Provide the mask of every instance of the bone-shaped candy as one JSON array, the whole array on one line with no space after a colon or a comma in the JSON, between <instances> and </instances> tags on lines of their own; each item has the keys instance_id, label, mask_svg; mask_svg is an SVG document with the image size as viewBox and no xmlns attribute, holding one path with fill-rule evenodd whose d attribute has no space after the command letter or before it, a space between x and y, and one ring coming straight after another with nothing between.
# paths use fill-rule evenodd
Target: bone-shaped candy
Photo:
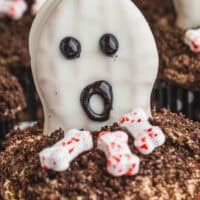
<instances>
[{"instance_id":1,"label":"bone-shaped candy","mask_svg":"<svg viewBox=\"0 0 200 200\"><path fill-rule=\"evenodd\" d=\"M128 176L132 176L138 173L139 169L139 165L140 161L138 157L133 154L132 153L128 145L128 136L125 132L119 131L114 132L108 131L104 131L99 134L98 139L98 149L102 150L105 154L107 158L107 169L108 173L112 175L117 177L125 175Z\"/></svg>"},{"instance_id":2,"label":"bone-shaped candy","mask_svg":"<svg viewBox=\"0 0 200 200\"><path fill-rule=\"evenodd\" d=\"M27 5L25 1L23 0L0 0L0 14L6 15L16 20L22 17L27 8Z\"/></svg>"},{"instance_id":3,"label":"bone-shaped candy","mask_svg":"<svg viewBox=\"0 0 200 200\"><path fill-rule=\"evenodd\" d=\"M32 14L34 15L38 14L37 13L45 2L47 0L35 0L35 1L32 7Z\"/></svg>"},{"instance_id":4,"label":"bone-shaped candy","mask_svg":"<svg viewBox=\"0 0 200 200\"><path fill-rule=\"evenodd\" d=\"M93 148L93 141L91 133L87 131L82 131L74 129L72 130L71 130L66 133L65 134L64 138L51 147L45 149L41 151L39 155L41 164L44 169L50 169L56 171L63 171L69 168L69 166L72 160L73 160L79 155Z\"/></svg>"},{"instance_id":5,"label":"bone-shaped candy","mask_svg":"<svg viewBox=\"0 0 200 200\"><path fill-rule=\"evenodd\" d=\"M139 108L134 110L130 113L126 114L122 116L119 122L120 126L124 126L129 130L135 139L136 138L140 136L140 135L144 130L144 128L148 129L150 126L149 121L148 123L148 118L144 111L141 109ZM141 125L142 123L142 127Z\"/></svg>"},{"instance_id":6,"label":"bone-shaped candy","mask_svg":"<svg viewBox=\"0 0 200 200\"><path fill-rule=\"evenodd\" d=\"M126 114L120 119L119 124L121 127L125 127L128 130L135 140L134 143L136 147L141 153L146 155L152 153L155 149L156 148L164 144L165 140L165 136L161 129L160 128L156 126L152 126L149 122L147 116L143 110L141 109L138 109L134 110L130 113Z\"/></svg>"},{"instance_id":7,"label":"bone-shaped candy","mask_svg":"<svg viewBox=\"0 0 200 200\"><path fill-rule=\"evenodd\" d=\"M154 127L144 130L144 133L139 136L139 137L135 139L134 143L136 148L143 154L147 155L151 153L158 147L164 144L165 140L165 136L162 131L159 127Z\"/></svg>"},{"instance_id":8,"label":"bone-shaped candy","mask_svg":"<svg viewBox=\"0 0 200 200\"><path fill-rule=\"evenodd\" d=\"M192 29L187 31L186 30L185 37L185 43L189 46L192 51L196 53L200 52L200 29Z\"/></svg>"}]
</instances>

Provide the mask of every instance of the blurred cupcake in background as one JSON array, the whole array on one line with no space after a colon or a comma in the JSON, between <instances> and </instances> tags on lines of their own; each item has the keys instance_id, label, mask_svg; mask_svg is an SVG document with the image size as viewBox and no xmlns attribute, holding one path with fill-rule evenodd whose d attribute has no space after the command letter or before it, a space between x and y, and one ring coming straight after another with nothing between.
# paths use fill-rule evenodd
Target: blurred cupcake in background
<instances>
[{"instance_id":1,"label":"blurred cupcake in background","mask_svg":"<svg viewBox=\"0 0 200 200\"><path fill-rule=\"evenodd\" d=\"M194 14L192 14L193 10L196 6L196 0L184 2L178 0L174 2L171 0L161 1L163 0L154 0L150 1L146 0L142 1L136 0L137 5L141 8L149 21L156 39L158 45L160 56L160 69L158 78L152 96L152 103L158 110L164 107L169 109L174 112L181 112L191 119L196 120L200 120L200 53L191 48L186 41L186 37L189 29L197 27L199 25L194 18L199 18ZM184 9L190 14L191 18L188 23L188 19L182 14Z\"/></svg>"},{"instance_id":2,"label":"blurred cupcake in background","mask_svg":"<svg viewBox=\"0 0 200 200\"><path fill-rule=\"evenodd\" d=\"M31 70L30 65L30 59L28 49L28 41L29 31L34 17L37 13L45 1L46 0L21 0L17 1L11 0L0 0L0 5L4 5L4 11L0 11L0 63L0 67L6 68L11 74L17 78L22 86L26 99L28 106L24 111L19 113L17 117L19 121L35 120L39 117L41 120L43 115L39 99L37 96L33 82ZM9 10L18 11L18 15L16 18ZM40 115L36 114L40 112Z\"/></svg>"}]
</instances>

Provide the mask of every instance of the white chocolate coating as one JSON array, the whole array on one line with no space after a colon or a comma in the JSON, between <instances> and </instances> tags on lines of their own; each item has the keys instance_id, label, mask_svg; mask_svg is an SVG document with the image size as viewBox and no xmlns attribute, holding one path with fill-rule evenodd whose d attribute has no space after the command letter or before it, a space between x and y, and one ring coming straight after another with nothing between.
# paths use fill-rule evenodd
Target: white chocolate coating
<instances>
[{"instance_id":1,"label":"white chocolate coating","mask_svg":"<svg viewBox=\"0 0 200 200\"><path fill-rule=\"evenodd\" d=\"M159 127L151 125L145 113L142 109L139 108L135 109L130 113L126 114L120 119L119 124L121 127L125 127L133 137L135 139L134 142L135 147L143 154L146 155L151 154L156 148L161 146L165 143L166 139L165 135L161 129Z\"/></svg>"},{"instance_id":2,"label":"white chocolate coating","mask_svg":"<svg viewBox=\"0 0 200 200\"><path fill-rule=\"evenodd\" d=\"M67 130L75 127L84 128L88 130L96 130L105 125L109 125L117 121L122 114L130 111L132 107L142 107L150 116L150 98L153 85L157 75L158 67L158 54L154 38L148 24L139 10L130 0L48 0L39 12L33 24L30 36L30 50L32 70L36 86L43 105L45 116L45 120L44 133L48 135L56 129L61 128ZM114 102L109 120L102 122L95 122L88 118L81 105L80 100L80 96L83 89L90 84L103 79L112 85ZM82 46L82 51L79 59L67 60L61 53L59 49L60 40L68 36L72 36L79 40ZM111 33L115 35L119 42L119 49L117 53L114 57L105 56L101 51L99 47L99 40L104 33ZM101 110L102 105L98 98L93 98L91 106L97 110Z\"/></svg>"},{"instance_id":3,"label":"white chocolate coating","mask_svg":"<svg viewBox=\"0 0 200 200\"><path fill-rule=\"evenodd\" d=\"M108 171L110 175L118 177L123 175L130 176L136 175L139 171L140 165L140 160L137 156L132 153L128 145L128 136L126 132L120 131L112 132L108 131L104 131L99 134L97 144L97 148L105 153L105 154L107 158L107 171Z\"/></svg>"},{"instance_id":4,"label":"white chocolate coating","mask_svg":"<svg viewBox=\"0 0 200 200\"><path fill-rule=\"evenodd\" d=\"M198 0L174 0L174 4L177 12L178 17L177 20L177 25L184 29L191 28L199 27L200 25L200 1Z\"/></svg>"},{"instance_id":5,"label":"white chocolate coating","mask_svg":"<svg viewBox=\"0 0 200 200\"><path fill-rule=\"evenodd\" d=\"M50 169L56 171L64 171L68 169L72 161L81 154L92 149L93 147L93 141L91 133L87 131L82 131L74 129L67 132L66 131L64 138L62 139L52 146L48 148L43 149L39 154L41 164L44 169Z\"/></svg>"}]
</instances>

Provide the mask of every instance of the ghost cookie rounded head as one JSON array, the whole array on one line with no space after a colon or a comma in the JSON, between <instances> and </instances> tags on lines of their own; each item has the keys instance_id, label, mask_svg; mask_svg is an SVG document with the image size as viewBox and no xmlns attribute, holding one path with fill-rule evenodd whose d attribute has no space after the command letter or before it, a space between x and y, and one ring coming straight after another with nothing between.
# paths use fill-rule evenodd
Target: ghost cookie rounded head
<instances>
[{"instance_id":1,"label":"ghost cookie rounded head","mask_svg":"<svg viewBox=\"0 0 200 200\"><path fill-rule=\"evenodd\" d=\"M60 50L63 56L68 59L72 59L79 58L81 53L81 45L80 43L76 38L72 37L65 37L60 43Z\"/></svg>"},{"instance_id":2,"label":"ghost cookie rounded head","mask_svg":"<svg viewBox=\"0 0 200 200\"><path fill-rule=\"evenodd\" d=\"M44 133L49 135L57 129L61 128L66 131L75 127L86 129L92 131L100 130L102 127L111 125L115 122L125 113L129 112L133 108L141 107L150 117L150 99L153 86L157 76L158 68L158 53L153 35L148 24L140 11L131 0L56 0L48 0L40 10L35 19L31 30L30 39L30 45L31 66L36 87L42 103L45 117L44 123Z\"/></svg>"},{"instance_id":3,"label":"ghost cookie rounded head","mask_svg":"<svg viewBox=\"0 0 200 200\"><path fill-rule=\"evenodd\" d=\"M119 44L118 40L115 35L108 33L106 34L104 34L100 39L100 48L103 53L108 56L112 56L117 53L117 52L119 48Z\"/></svg>"}]
</instances>

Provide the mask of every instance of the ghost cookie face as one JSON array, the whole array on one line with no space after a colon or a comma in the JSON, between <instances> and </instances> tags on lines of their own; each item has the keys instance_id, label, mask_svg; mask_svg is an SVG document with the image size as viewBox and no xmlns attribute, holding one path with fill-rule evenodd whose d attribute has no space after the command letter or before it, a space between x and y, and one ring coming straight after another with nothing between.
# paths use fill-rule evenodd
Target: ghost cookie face
<instances>
[{"instance_id":1,"label":"ghost cookie face","mask_svg":"<svg viewBox=\"0 0 200 200\"><path fill-rule=\"evenodd\" d=\"M36 86L43 105L45 116L44 134L49 134L56 129L59 128L66 130L76 127L91 130L96 130L105 125L109 125L118 120L120 116L136 107L142 107L150 116L150 98L153 85L156 78L158 67L158 55L157 50L153 36L147 23L143 16L136 6L129 0L49 0L42 8L38 14L33 24L30 36L30 50L32 70Z\"/></svg>"}]
</instances>

